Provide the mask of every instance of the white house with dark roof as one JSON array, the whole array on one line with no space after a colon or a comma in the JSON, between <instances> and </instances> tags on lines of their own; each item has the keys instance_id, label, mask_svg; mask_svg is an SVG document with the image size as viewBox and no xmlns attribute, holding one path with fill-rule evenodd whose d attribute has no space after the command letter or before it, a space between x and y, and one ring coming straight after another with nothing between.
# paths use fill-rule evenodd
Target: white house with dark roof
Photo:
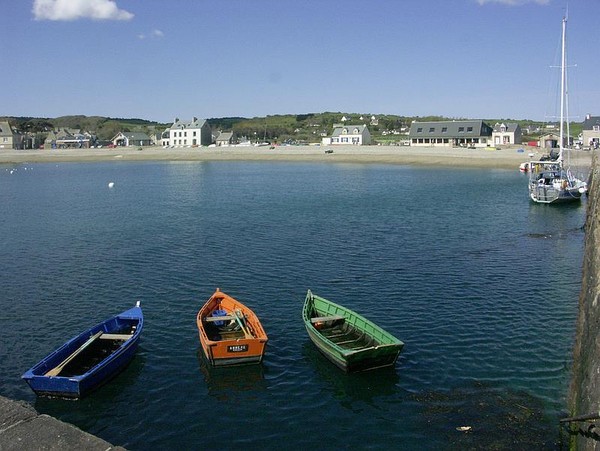
<instances>
[{"instance_id":1,"label":"white house with dark roof","mask_svg":"<svg viewBox=\"0 0 600 451\"><path fill-rule=\"evenodd\" d=\"M2 121L0 124L0 149L23 149L23 139L22 135L11 127L7 121Z\"/></svg>"},{"instance_id":2,"label":"white house with dark roof","mask_svg":"<svg viewBox=\"0 0 600 451\"><path fill-rule=\"evenodd\" d=\"M458 121L440 121L422 122L414 121L411 125L409 132L410 146L437 147L486 147L492 144L492 128L481 120L460 120Z\"/></svg>"},{"instance_id":3,"label":"white house with dark roof","mask_svg":"<svg viewBox=\"0 0 600 451\"><path fill-rule=\"evenodd\" d=\"M583 146L597 149L600 145L600 116L592 116L588 114L585 119L583 123L582 132L582 138Z\"/></svg>"},{"instance_id":4,"label":"white house with dark roof","mask_svg":"<svg viewBox=\"0 0 600 451\"><path fill-rule=\"evenodd\" d=\"M178 118L175 118L174 123L163 133L162 144L165 147L196 147L202 145L207 146L211 144L212 140L212 136L210 126L206 120L194 117L191 121L182 121Z\"/></svg>"},{"instance_id":5,"label":"white house with dark roof","mask_svg":"<svg viewBox=\"0 0 600 451\"><path fill-rule=\"evenodd\" d=\"M370 145L372 141L370 133L366 125L342 125L336 124L334 128L333 132L330 138L329 137L323 138L323 144L328 145Z\"/></svg>"},{"instance_id":6,"label":"white house with dark roof","mask_svg":"<svg viewBox=\"0 0 600 451\"><path fill-rule=\"evenodd\" d=\"M496 123L493 128L492 137L493 145L497 146L501 145L522 144L522 132L519 123Z\"/></svg>"},{"instance_id":7,"label":"white house with dark roof","mask_svg":"<svg viewBox=\"0 0 600 451\"><path fill-rule=\"evenodd\" d=\"M117 146L123 146L127 147L132 146L149 146L153 143L151 139L147 134L143 132L121 132L111 139L112 143Z\"/></svg>"}]
</instances>

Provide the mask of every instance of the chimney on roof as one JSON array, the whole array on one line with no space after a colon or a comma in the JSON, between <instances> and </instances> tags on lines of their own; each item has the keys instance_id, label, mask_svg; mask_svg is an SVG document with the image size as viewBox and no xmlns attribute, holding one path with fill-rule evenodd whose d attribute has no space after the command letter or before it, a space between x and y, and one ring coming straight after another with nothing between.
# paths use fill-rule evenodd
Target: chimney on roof
<instances>
[{"instance_id":1,"label":"chimney on roof","mask_svg":"<svg viewBox=\"0 0 600 451\"><path fill-rule=\"evenodd\" d=\"M589 114L586 114L586 120L590 120L591 118L591 114L587 113Z\"/></svg>"},{"instance_id":2,"label":"chimney on roof","mask_svg":"<svg viewBox=\"0 0 600 451\"><path fill-rule=\"evenodd\" d=\"M198 118L197 120L197 117L193 117L192 123L193 122L197 122Z\"/></svg>"},{"instance_id":3,"label":"chimney on roof","mask_svg":"<svg viewBox=\"0 0 600 451\"><path fill-rule=\"evenodd\" d=\"M179 118L175 117L174 122L175 123L179 122Z\"/></svg>"}]
</instances>

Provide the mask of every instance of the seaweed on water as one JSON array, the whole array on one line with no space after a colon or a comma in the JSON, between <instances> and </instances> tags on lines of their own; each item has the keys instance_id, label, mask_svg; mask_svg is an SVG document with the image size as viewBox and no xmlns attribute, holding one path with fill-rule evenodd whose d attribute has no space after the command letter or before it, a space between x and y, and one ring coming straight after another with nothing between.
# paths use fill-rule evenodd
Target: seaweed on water
<instances>
[{"instance_id":1,"label":"seaweed on water","mask_svg":"<svg viewBox=\"0 0 600 451\"><path fill-rule=\"evenodd\" d=\"M447 428L436 432L443 435L450 449L556 449L559 442L559 429L551 427L552 422L545 418L542 401L525 392L488 387L480 383L476 383L472 386L457 388L447 392L427 392L415 395L415 400L422 405L424 417L428 424L428 428L436 429L442 427Z\"/></svg>"}]
</instances>

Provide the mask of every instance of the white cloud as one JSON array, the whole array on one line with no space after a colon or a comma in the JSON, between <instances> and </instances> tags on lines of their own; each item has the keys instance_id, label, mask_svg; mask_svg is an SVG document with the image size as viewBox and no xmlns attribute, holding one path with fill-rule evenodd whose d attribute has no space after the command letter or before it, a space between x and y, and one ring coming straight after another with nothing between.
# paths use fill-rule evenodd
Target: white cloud
<instances>
[{"instance_id":1,"label":"white cloud","mask_svg":"<svg viewBox=\"0 0 600 451\"><path fill-rule=\"evenodd\" d=\"M481 5L492 3L496 3L503 4L511 6L517 6L529 3L535 3L541 5L546 5L550 3L550 0L476 0Z\"/></svg>"},{"instance_id":2,"label":"white cloud","mask_svg":"<svg viewBox=\"0 0 600 451\"><path fill-rule=\"evenodd\" d=\"M160 39L164 37L164 33L161 30L155 29L148 35L141 33L137 35L138 39L142 40L148 38L153 38Z\"/></svg>"},{"instance_id":3,"label":"white cloud","mask_svg":"<svg viewBox=\"0 0 600 451\"><path fill-rule=\"evenodd\" d=\"M126 10L119 9L114 0L34 0L32 13L33 13L35 20L70 21L81 19L108 20L128 20L132 19L134 15Z\"/></svg>"}]
</instances>

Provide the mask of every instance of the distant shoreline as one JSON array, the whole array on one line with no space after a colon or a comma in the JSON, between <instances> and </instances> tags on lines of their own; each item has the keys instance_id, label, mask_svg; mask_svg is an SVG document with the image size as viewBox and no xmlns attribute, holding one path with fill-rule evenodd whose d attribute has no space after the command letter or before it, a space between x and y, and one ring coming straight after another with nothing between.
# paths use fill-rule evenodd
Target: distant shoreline
<instances>
[{"instance_id":1,"label":"distant shoreline","mask_svg":"<svg viewBox=\"0 0 600 451\"><path fill-rule=\"evenodd\" d=\"M512 169L518 170L520 163L533 159L539 159L548 150L523 146L511 146L498 149L493 148L475 149L434 147L390 146L277 146L273 149L266 147L232 147L167 148L157 147L146 147L140 150L136 147L89 149L24 150L0 149L0 164L42 163L53 162L97 162L120 161L270 161L392 164L426 166L491 168ZM571 156L574 165L589 167L591 163L592 151L574 151ZM332 149L333 153L325 153L325 149ZM523 153L517 150L524 149Z\"/></svg>"}]
</instances>

